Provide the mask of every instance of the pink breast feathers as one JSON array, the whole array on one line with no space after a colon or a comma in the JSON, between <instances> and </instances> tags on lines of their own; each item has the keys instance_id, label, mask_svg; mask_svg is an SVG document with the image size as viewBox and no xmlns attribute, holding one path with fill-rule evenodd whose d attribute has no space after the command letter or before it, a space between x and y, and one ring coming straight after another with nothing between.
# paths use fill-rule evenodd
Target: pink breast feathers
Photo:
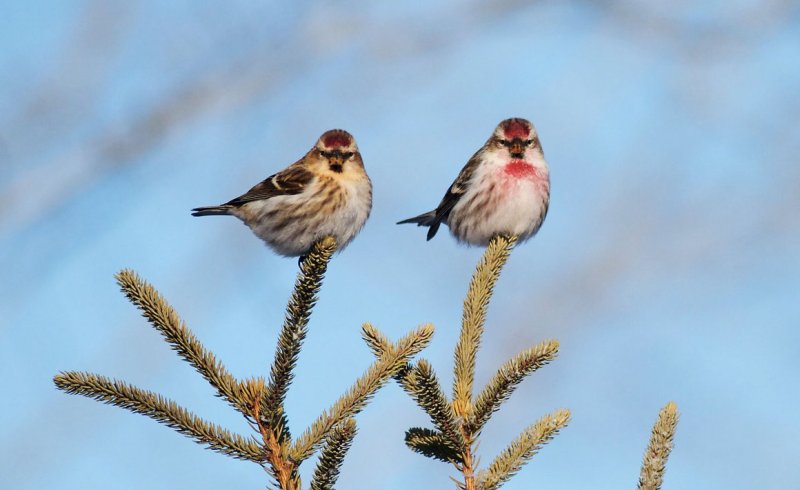
<instances>
[{"instance_id":1,"label":"pink breast feathers","mask_svg":"<svg viewBox=\"0 0 800 490\"><path fill-rule=\"evenodd\" d=\"M535 180L538 175L536 168L532 165L522 160L515 159L506 164L503 169L506 175L514 179L518 179Z\"/></svg>"}]
</instances>

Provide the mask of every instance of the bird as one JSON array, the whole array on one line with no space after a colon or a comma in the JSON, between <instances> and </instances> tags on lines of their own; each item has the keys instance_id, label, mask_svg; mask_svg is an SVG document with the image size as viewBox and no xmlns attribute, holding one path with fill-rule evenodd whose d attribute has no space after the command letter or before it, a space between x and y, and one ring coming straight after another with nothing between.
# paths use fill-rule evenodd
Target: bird
<instances>
[{"instance_id":1,"label":"bird","mask_svg":"<svg viewBox=\"0 0 800 490\"><path fill-rule=\"evenodd\" d=\"M335 238L339 252L350 243L363 227L370 214L372 205L372 185L355 140L351 134L341 129L333 129L322 134L312 148L300 159L286 168L268 177L240 196L220 205L194 208L192 216L231 215L238 218L280 256L303 258L317 241L327 236Z\"/></svg>"},{"instance_id":2,"label":"bird","mask_svg":"<svg viewBox=\"0 0 800 490\"><path fill-rule=\"evenodd\" d=\"M515 235L520 243L535 235L540 228L548 212L550 192L549 168L544 156L538 135L532 123L524 118L509 118L499 123L488 140L469 160L447 191L436 209L402 221L397 224L413 223L428 227L427 240L431 240L436 234L441 224L445 223L458 242L485 247L495 235Z\"/></svg>"}]
</instances>

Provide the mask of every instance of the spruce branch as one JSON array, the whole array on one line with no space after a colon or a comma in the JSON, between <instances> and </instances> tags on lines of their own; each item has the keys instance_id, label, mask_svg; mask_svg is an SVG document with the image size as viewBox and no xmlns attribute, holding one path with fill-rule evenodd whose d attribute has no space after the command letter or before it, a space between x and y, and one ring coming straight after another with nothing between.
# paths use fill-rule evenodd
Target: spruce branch
<instances>
[{"instance_id":1,"label":"spruce branch","mask_svg":"<svg viewBox=\"0 0 800 490\"><path fill-rule=\"evenodd\" d=\"M335 239L327 237L314 244L310 253L301 260L299 274L287 308L268 382L260 377L236 380L212 354L206 350L172 308L156 290L131 270L122 270L116 276L121 289L182 358L190 363L216 390L218 396L224 398L242 414L261 439L243 437L202 419L161 395L132 386L124 382L89 373L64 372L53 377L57 388L73 394L79 394L146 415L219 452L240 459L257 462L274 479L281 490L300 490L299 465L318 449L324 447L311 485L314 489L333 488L344 458L356 433L354 416L361 411L376 391L392 377L404 378L411 365L408 360L430 343L433 333L432 325L423 325L394 344L373 327L364 327L364 337L376 353L376 360L358 380L293 443L284 411L284 401L307 329L310 316L329 262L336 248Z\"/></svg>"},{"instance_id":2,"label":"spruce branch","mask_svg":"<svg viewBox=\"0 0 800 490\"><path fill-rule=\"evenodd\" d=\"M659 490L662 484L666 464L670 453L673 447L673 441L679 417L677 406L674 402L670 402L660 410L657 421L653 427L649 444L645 452L638 485L638 490Z\"/></svg>"},{"instance_id":3,"label":"spruce branch","mask_svg":"<svg viewBox=\"0 0 800 490\"><path fill-rule=\"evenodd\" d=\"M318 418L295 442L289 452L291 459L299 463L310 457L333 427L360 412L371 397L386 381L406 365L410 357L416 354L429 344L433 334L433 326L427 323L398 341L394 350L383 355L369 367L365 374L360 377L351 388L328 409L324 411Z\"/></svg>"},{"instance_id":4,"label":"spruce branch","mask_svg":"<svg viewBox=\"0 0 800 490\"><path fill-rule=\"evenodd\" d=\"M406 432L405 443L416 452L448 463L459 464L463 463L461 454L465 449L465 443L460 428L460 423L456 418L451 406L434 373L430 363L421 359L418 365L406 364L394 378L401 386L430 416L438 431L425 428L411 428ZM395 349L392 343L371 324L365 323L362 327L362 336L373 354L379 357Z\"/></svg>"},{"instance_id":5,"label":"spruce branch","mask_svg":"<svg viewBox=\"0 0 800 490\"><path fill-rule=\"evenodd\" d=\"M348 418L341 423L335 426L326 439L325 446L321 454L310 486L311 490L332 490L338 478L341 466L345 456L351 445L357 431L356 424L353 418Z\"/></svg>"},{"instance_id":6,"label":"spruce branch","mask_svg":"<svg viewBox=\"0 0 800 490\"><path fill-rule=\"evenodd\" d=\"M477 487L483 490L493 490L498 488L507 481L531 458L537 453L539 449L556 435L558 431L567 425L571 414L568 410L562 409L552 414L546 415L523 431L492 463L487 469L479 473Z\"/></svg>"},{"instance_id":7,"label":"spruce branch","mask_svg":"<svg viewBox=\"0 0 800 490\"><path fill-rule=\"evenodd\" d=\"M124 382L89 373L77 372L63 372L53 377L56 387L70 394L79 394L109 404L118 406L136 413L140 413L168 426L215 451L243 460L249 460L263 466L266 458L266 449L254 441L203 420L177 404L173 401L155 393L132 386Z\"/></svg>"},{"instance_id":8,"label":"spruce branch","mask_svg":"<svg viewBox=\"0 0 800 490\"><path fill-rule=\"evenodd\" d=\"M306 336L308 323L312 309L317 300L317 296L329 262L337 246L334 238L326 237L314 244L308 255L302 259L294 290L288 303L284 322L280 332L275 357L270 371L269 384L262 401L262 414L270 426L280 426L283 434L288 435L288 425L283 409L283 405L289 385L293 378L293 370L297 362L302 343Z\"/></svg>"},{"instance_id":9,"label":"spruce branch","mask_svg":"<svg viewBox=\"0 0 800 490\"><path fill-rule=\"evenodd\" d=\"M461 334L455 352L453 398L454 408L458 416L466 416L471 413L472 393L473 387L476 355L484 328L488 305L495 285L516 241L518 237L498 235L492 238L471 280L464 303Z\"/></svg>"},{"instance_id":10,"label":"spruce branch","mask_svg":"<svg viewBox=\"0 0 800 490\"><path fill-rule=\"evenodd\" d=\"M367 322L362 325L362 337L370 350L376 357L380 357L387 351L393 348L392 342L372 324Z\"/></svg>"},{"instance_id":11,"label":"spruce branch","mask_svg":"<svg viewBox=\"0 0 800 490\"><path fill-rule=\"evenodd\" d=\"M217 394L241 412L247 413L246 400L240 394L240 385L215 356L202 345L171 306L152 285L142 279L131 269L123 269L115 275L121 289L128 299L141 310L142 314L180 356L190 364L217 390Z\"/></svg>"},{"instance_id":12,"label":"spruce branch","mask_svg":"<svg viewBox=\"0 0 800 490\"><path fill-rule=\"evenodd\" d=\"M417 403L430 417L434 425L443 436L450 441L449 446L461 451L465 449L466 443L451 405L440 384L429 362L421 358L409 374L410 379L409 384L412 396Z\"/></svg>"},{"instance_id":13,"label":"spruce branch","mask_svg":"<svg viewBox=\"0 0 800 490\"><path fill-rule=\"evenodd\" d=\"M489 383L473 401L473 392L476 356L485 326L487 310L495 285L518 237L498 235L492 238L472 277L464 303L461 332L455 351L453 401L448 402L429 363L423 359L413 366L409 366L399 380L401 385L428 414L437 430L413 428L406 432L406 444L413 450L426 456L452 463L463 476L463 480L454 480L461 490L495 489L507 480L567 423L570 414L566 409L547 416L527 428L487 469L479 471L475 452L481 430L490 417L511 395L520 382L528 375L556 357L558 341L547 341L521 352L501 366ZM383 355L392 350L391 343L370 325L365 325L363 337L375 355Z\"/></svg>"},{"instance_id":14,"label":"spruce branch","mask_svg":"<svg viewBox=\"0 0 800 490\"><path fill-rule=\"evenodd\" d=\"M508 361L502 366L476 399L474 409L469 421L469 428L471 433L476 434L481 430L492 414L498 410L501 404L507 400L521 381L528 375L553 360L557 355L559 344L556 340L549 340L522 352Z\"/></svg>"},{"instance_id":15,"label":"spruce branch","mask_svg":"<svg viewBox=\"0 0 800 490\"><path fill-rule=\"evenodd\" d=\"M247 413L245 415L252 413L254 407L259 402L265 388L265 379L262 377L257 377L253 378L250 378L243 380L239 383L239 393L241 398L245 402L248 409Z\"/></svg>"},{"instance_id":16,"label":"spruce branch","mask_svg":"<svg viewBox=\"0 0 800 490\"><path fill-rule=\"evenodd\" d=\"M289 436L282 438L282 427L271 427L266 423L260 413L261 401L263 397L264 382L253 391L251 418L253 422L254 428L258 430L262 438L264 446L267 450L267 459L271 469L270 473L274 476L282 490L300 490L300 480L297 470L297 466L287 457L287 447Z\"/></svg>"},{"instance_id":17,"label":"spruce branch","mask_svg":"<svg viewBox=\"0 0 800 490\"><path fill-rule=\"evenodd\" d=\"M392 352L395 347L388 338L384 335L375 327L369 323L362 324L362 337L373 354L379 358L388 352ZM413 388L409 374L412 370L412 366L408 361L393 377L400 385L403 389L413 397Z\"/></svg>"},{"instance_id":18,"label":"spruce branch","mask_svg":"<svg viewBox=\"0 0 800 490\"><path fill-rule=\"evenodd\" d=\"M463 462L460 448L454 447L453 443L450 439L440 432L425 428L414 427L407 431L405 437L405 441L408 447L422 455L457 465L463 464Z\"/></svg>"}]
</instances>

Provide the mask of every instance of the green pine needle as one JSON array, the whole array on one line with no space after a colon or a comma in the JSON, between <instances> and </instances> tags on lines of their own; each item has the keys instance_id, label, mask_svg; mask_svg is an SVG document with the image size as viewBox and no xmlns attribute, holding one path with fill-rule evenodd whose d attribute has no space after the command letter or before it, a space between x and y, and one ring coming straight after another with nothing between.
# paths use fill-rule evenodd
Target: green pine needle
<instances>
[{"instance_id":1,"label":"green pine needle","mask_svg":"<svg viewBox=\"0 0 800 490\"><path fill-rule=\"evenodd\" d=\"M389 339L382 334L376 327L369 323L362 324L362 337L373 354L379 358L387 352L393 352L394 346ZM413 397L413 388L409 374L412 369L412 365L407 362L393 377L400 385L403 389Z\"/></svg>"},{"instance_id":2,"label":"green pine needle","mask_svg":"<svg viewBox=\"0 0 800 490\"><path fill-rule=\"evenodd\" d=\"M288 303L284 322L280 332L274 361L271 368L268 387L263 396L261 407L265 422L271 427L280 426L283 434L288 434L288 425L283 408L283 404L290 384L293 379L293 370L297 362L302 345L307 333L309 319L330 260L336 249L336 241L331 237L326 237L315 244L310 252L301 262L300 269L291 298Z\"/></svg>"},{"instance_id":3,"label":"green pine needle","mask_svg":"<svg viewBox=\"0 0 800 490\"><path fill-rule=\"evenodd\" d=\"M349 418L333 428L326 441L325 446L321 454L310 486L311 490L332 490L338 478L340 470L345 456L351 445L356 433L356 425L354 419Z\"/></svg>"},{"instance_id":4,"label":"green pine needle","mask_svg":"<svg viewBox=\"0 0 800 490\"><path fill-rule=\"evenodd\" d=\"M450 445L462 452L467 445L460 430L460 424L455 415L450 403L442 389L430 363L421 358L409 374L409 384L412 388L412 396L420 407L429 415L434 426L450 441Z\"/></svg>"},{"instance_id":5,"label":"green pine needle","mask_svg":"<svg viewBox=\"0 0 800 490\"><path fill-rule=\"evenodd\" d=\"M240 395L240 385L224 366L212 353L206 350L167 301L161 296L155 288L131 270L123 268L116 276L117 282L128 299L141 310L143 315L181 357L193 366L217 391L219 396L226 400L239 411L246 413L250 401Z\"/></svg>"},{"instance_id":6,"label":"green pine needle","mask_svg":"<svg viewBox=\"0 0 800 490\"><path fill-rule=\"evenodd\" d=\"M479 395L476 400L473 413L470 419L469 427L471 433L478 433L489 419L494 412L498 410L501 404L509 398L518 384L527 376L555 358L558 351L559 343L554 340L549 340L522 352L505 363L498 371Z\"/></svg>"},{"instance_id":7,"label":"green pine needle","mask_svg":"<svg viewBox=\"0 0 800 490\"><path fill-rule=\"evenodd\" d=\"M380 357L382 355L388 350L392 348L392 344L390 340L373 325L370 323L364 323L362 326L362 337L370 350L376 357Z\"/></svg>"},{"instance_id":8,"label":"green pine needle","mask_svg":"<svg viewBox=\"0 0 800 490\"><path fill-rule=\"evenodd\" d=\"M469 415L471 408L476 356L485 324L486 315L494 287L517 239L513 236L495 236L490 242L471 280L464 303L461 334L455 352L453 398L454 406L458 415Z\"/></svg>"},{"instance_id":9,"label":"green pine needle","mask_svg":"<svg viewBox=\"0 0 800 490\"><path fill-rule=\"evenodd\" d=\"M552 414L544 416L538 421L524 430L492 463L485 471L481 472L478 478L479 488L486 490L495 490L508 480L531 458L536 454L541 447L552 439L569 421L570 415L569 410L561 409Z\"/></svg>"},{"instance_id":10,"label":"green pine needle","mask_svg":"<svg viewBox=\"0 0 800 490\"><path fill-rule=\"evenodd\" d=\"M263 465L266 460L266 449L254 441L203 420L165 397L130 385L125 382L90 373L76 372L63 372L53 377L56 387L70 394L79 394L109 404L118 406L136 413L140 413L168 426L215 451L243 460L248 460Z\"/></svg>"},{"instance_id":11,"label":"green pine needle","mask_svg":"<svg viewBox=\"0 0 800 490\"><path fill-rule=\"evenodd\" d=\"M150 417L207 446L211 449L238 459L253 461L262 466L283 490L299 490L301 484L298 472L299 465L319 448L324 446L311 487L315 489L333 488L343 461L356 433L353 417L361 411L377 390L393 376L402 379L412 367L408 360L430 343L433 333L432 325L423 325L394 344L373 327L364 327L364 338L373 349L378 359L329 410L323 412L310 428L293 443L289 431L283 404L308 327L308 323L329 262L336 248L335 239L327 237L315 244L308 256L303 259L293 293L288 305L268 383L262 377L237 381L213 355L204 348L172 308L156 290L132 271L123 269L116 276L123 291L180 356L196 368L218 393L245 416L259 436L259 441L232 433L200 418L161 395L134 387L124 382L88 373L64 372L54 377L57 388L73 394L79 394Z\"/></svg>"},{"instance_id":12,"label":"green pine needle","mask_svg":"<svg viewBox=\"0 0 800 490\"><path fill-rule=\"evenodd\" d=\"M351 417L360 412L371 397L386 381L406 365L410 357L416 354L429 344L433 334L433 327L429 325L423 325L399 341L393 351L380 357L330 409L324 411L318 418L295 442L290 450L290 455L293 460L299 463L310 457L332 428L347 418Z\"/></svg>"},{"instance_id":13,"label":"green pine needle","mask_svg":"<svg viewBox=\"0 0 800 490\"><path fill-rule=\"evenodd\" d=\"M673 446L673 441L679 417L677 406L674 402L670 402L659 411L658 418L652 430L650 441L645 453L638 485L638 490L659 490L662 484L667 461Z\"/></svg>"},{"instance_id":14,"label":"green pine needle","mask_svg":"<svg viewBox=\"0 0 800 490\"><path fill-rule=\"evenodd\" d=\"M406 432L405 441L408 447L417 452L427 457L437 459L441 461L458 465L463 463L460 448L454 447L450 439L440 432L425 428L420 428L416 427L410 429Z\"/></svg>"}]
</instances>

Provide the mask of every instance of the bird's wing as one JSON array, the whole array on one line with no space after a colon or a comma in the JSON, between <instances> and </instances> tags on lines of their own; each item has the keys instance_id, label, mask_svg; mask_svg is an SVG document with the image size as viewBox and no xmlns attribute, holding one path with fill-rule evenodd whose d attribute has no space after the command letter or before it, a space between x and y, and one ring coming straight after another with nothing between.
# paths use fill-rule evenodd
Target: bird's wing
<instances>
[{"instance_id":1,"label":"bird's wing","mask_svg":"<svg viewBox=\"0 0 800 490\"><path fill-rule=\"evenodd\" d=\"M476 154L468 162L464 167L448 190L435 211L435 221L440 222L444 220L466 191L471 178L480 161Z\"/></svg>"},{"instance_id":2,"label":"bird's wing","mask_svg":"<svg viewBox=\"0 0 800 490\"><path fill-rule=\"evenodd\" d=\"M246 193L226 203L227 205L238 206L254 201L268 199L276 196L285 195L293 195L301 193L314 177L313 173L300 166L292 165L282 171L270 176L252 188Z\"/></svg>"}]
</instances>

